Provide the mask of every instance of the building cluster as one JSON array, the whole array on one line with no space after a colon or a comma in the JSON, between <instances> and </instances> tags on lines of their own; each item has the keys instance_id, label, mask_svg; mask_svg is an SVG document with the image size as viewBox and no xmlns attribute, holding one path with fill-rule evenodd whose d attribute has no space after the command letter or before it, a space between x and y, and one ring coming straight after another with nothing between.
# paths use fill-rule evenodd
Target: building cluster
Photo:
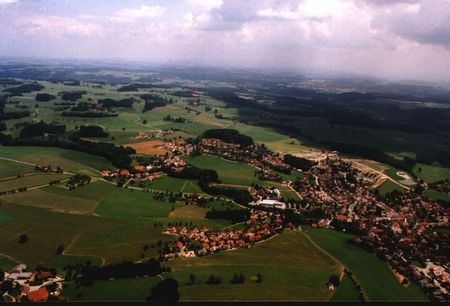
<instances>
[{"instance_id":1,"label":"building cluster","mask_svg":"<svg viewBox=\"0 0 450 306\"><path fill-rule=\"evenodd\" d=\"M284 163L283 159L280 155L269 150L262 144L254 144L250 146L244 147L238 144L226 143L218 139L208 138L203 138L198 147L199 152L202 153L218 156L223 158L248 164L260 169L277 169L281 170L286 169L290 169L290 166Z\"/></svg>"},{"instance_id":2,"label":"building cluster","mask_svg":"<svg viewBox=\"0 0 450 306\"><path fill-rule=\"evenodd\" d=\"M165 142L156 148L158 148L166 151L170 153L168 154L173 154L177 155L182 154L190 154L194 151L194 146L186 141L184 138L180 137L177 138L172 139L169 141Z\"/></svg>"},{"instance_id":3,"label":"building cluster","mask_svg":"<svg viewBox=\"0 0 450 306\"><path fill-rule=\"evenodd\" d=\"M287 204L281 201L281 193L279 189L272 187L262 186L258 186L254 188L254 195L253 195L256 200L248 204L251 206L257 206L269 208L275 208L285 210L288 206Z\"/></svg>"},{"instance_id":4,"label":"building cluster","mask_svg":"<svg viewBox=\"0 0 450 306\"><path fill-rule=\"evenodd\" d=\"M207 227L193 227L191 230L186 227L168 227L165 232L167 234L175 234L179 236L179 240L175 241L163 256L166 261L178 257L192 257L209 255L221 251L238 249L239 248L249 248L256 243L269 238L283 230L283 222L281 214L276 212L269 212L256 210L251 213L250 218L245 224L244 229L226 229L218 231L209 230Z\"/></svg>"},{"instance_id":5,"label":"building cluster","mask_svg":"<svg viewBox=\"0 0 450 306\"><path fill-rule=\"evenodd\" d=\"M371 189L370 181L365 179L364 174L353 167L348 163L337 159L325 159L305 173L306 177L295 185L297 190L308 203L300 207L300 211L306 212L315 209L321 209L323 215L313 222L313 227L339 227L359 236L354 243L374 253L379 257L388 261L395 270L420 284L428 294L438 300L449 300L450 283L448 276L450 272L449 258L450 240L448 234L439 231L439 228L449 228L450 214L448 207L436 201L431 201L413 190L392 194L385 198L377 197ZM429 266L433 268L423 268Z\"/></svg>"},{"instance_id":6,"label":"building cluster","mask_svg":"<svg viewBox=\"0 0 450 306\"><path fill-rule=\"evenodd\" d=\"M2 292L4 300L14 302L23 302L28 301L35 302L58 301L64 301L65 299L62 295L62 283L64 279L57 276L55 271L41 270L27 271L27 266L24 264L18 264L9 272L5 272L3 281L1 283L1 287L6 292Z\"/></svg>"}]
</instances>

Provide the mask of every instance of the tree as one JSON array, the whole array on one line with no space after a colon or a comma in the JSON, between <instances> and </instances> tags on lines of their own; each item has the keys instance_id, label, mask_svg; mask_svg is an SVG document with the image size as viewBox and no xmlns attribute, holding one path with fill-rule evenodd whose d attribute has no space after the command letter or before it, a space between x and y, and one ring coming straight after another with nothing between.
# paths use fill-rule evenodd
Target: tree
<instances>
[{"instance_id":1,"label":"tree","mask_svg":"<svg viewBox=\"0 0 450 306\"><path fill-rule=\"evenodd\" d=\"M340 281L338 276L336 275L332 275L331 277L330 275L329 282L331 282L332 283L335 288L336 288L340 285Z\"/></svg>"},{"instance_id":2,"label":"tree","mask_svg":"<svg viewBox=\"0 0 450 306\"><path fill-rule=\"evenodd\" d=\"M259 272L256 277L256 281L257 283L261 283L263 278L262 277L262 276Z\"/></svg>"},{"instance_id":3,"label":"tree","mask_svg":"<svg viewBox=\"0 0 450 306\"><path fill-rule=\"evenodd\" d=\"M21 234L19 238L19 243L22 244L27 242L28 240L28 236L25 234Z\"/></svg>"},{"instance_id":4,"label":"tree","mask_svg":"<svg viewBox=\"0 0 450 306\"><path fill-rule=\"evenodd\" d=\"M0 284L0 291L4 293L8 292L12 290L13 290L14 286L13 288L13 282L9 280L5 281Z\"/></svg>"},{"instance_id":5,"label":"tree","mask_svg":"<svg viewBox=\"0 0 450 306\"><path fill-rule=\"evenodd\" d=\"M160 302L176 302L179 300L180 296L179 291L178 292L179 285L177 281L173 279L169 278L162 281L157 284L155 288L151 291L151 294L148 299L149 301Z\"/></svg>"},{"instance_id":6,"label":"tree","mask_svg":"<svg viewBox=\"0 0 450 306\"><path fill-rule=\"evenodd\" d=\"M62 255L64 251L64 247L63 245L59 245L56 252L56 255Z\"/></svg>"},{"instance_id":7,"label":"tree","mask_svg":"<svg viewBox=\"0 0 450 306\"><path fill-rule=\"evenodd\" d=\"M195 282L196 278L194 274L190 274L190 283L192 286Z\"/></svg>"}]
</instances>

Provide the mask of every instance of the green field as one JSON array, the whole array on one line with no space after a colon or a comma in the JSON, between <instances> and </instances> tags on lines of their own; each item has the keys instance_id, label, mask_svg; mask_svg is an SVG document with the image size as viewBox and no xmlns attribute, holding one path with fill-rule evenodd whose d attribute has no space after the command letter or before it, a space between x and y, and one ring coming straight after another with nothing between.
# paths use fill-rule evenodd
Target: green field
<instances>
[{"instance_id":1,"label":"green field","mask_svg":"<svg viewBox=\"0 0 450 306\"><path fill-rule=\"evenodd\" d=\"M314 246L306 236L299 232L288 231L267 241L258 244L251 248L219 253L212 256L196 258L179 258L168 263L172 270L167 276L175 278L180 284L181 300L186 301L208 301L273 300L303 301L314 300L329 300L333 293L326 287L325 283L332 274L340 275L341 268L336 262ZM243 273L246 278L245 284L229 284L234 273ZM211 285L205 284L210 274L222 277L222 283L218 285ZM250 278L258 273L262 274L263 280L260 284ZM189 274L195 274L196 280L195 285L189 285Z\"/></svg>"},{"instance_id":2,"label":"green field","mask_svg":"<svg viewBox=\"0 0 450 306\"><path fill-rule=\"evenodd\" d=\"M51 181L59 180L64 179L69 177L69 175L63 174L58 174L50 173L46 174L42 173L38 173L26 176L10 180L0 181L0 192L7 191L16 190L22 187L29 187L27 188L39 186L47 184Z\"/></svg>"},{"instance_id":3,"label":"green field","mask_svg":"<svg viewBox=\"0 0 450 306\"><path fill-rule=\"evenodd\" d=\"M200 188L195 181L191 180L177 178L166 176L162 177L162 178L150 183L146 183L146 187L157 190L173 192L195 193L200 194L204 193Z\"/></svg>"},{"instance_id":4,"label":"green field","mask_svg":"<svg viewBox=\"0 0 450 306\"><path fill-rule=\"evenodd\" d=\"M32 173L36 170L32 166L11 161L0 159L0 180L8 178L13 178L18 176L19 175L23 175L27 173ZM0 154L1 156L1 151Z\"/></svg>"},{"instance_id":5,"label":"green field","mask_svg":"<svg viewBox=\"0 0 450 306\"><path fill-rule=\"evenodd\" d=\"M416 164L416 165L413 170L414 174L425 181L425 182L430 183L446 179L450 179L450 169L448 168L441 167L422 164Z\"/></svg>"},{"instance_id":6,"label":"green field","mask_svg":"<svg viewBox=\"0 0 450 306\"><path fill-rule=\"evenodd\" d=\"M57 255L49 264L49 266L54 267L62 275L64 275L63 271L66 266L69 265L83 264L89 261L93 266L100 266L102 265L102 261L100 257L94 256L85 256L65 255Z\"/></svg>"},{"instance_id":7,"label":"green field","mask_svg":"<svg viewBox=\"0 0 450 306\"><path fill-rule=\"evenodd\" d=\"M225 160L220 158L207 155L202 155L195 157L187 156L183 156L183 158L187 163L202 169L211 169L217 171L220 180L223 184L238 185L244 185L249 186L253 183L261 185L271 185L271 182L267 181L262 181L255 177L255 172L256 168L241 163L230 161Z\"/></svg>"},{"instance_id":8,"label":"green field","mask_svg":"<svg viewBox=\"0 0 450 306\"><path fill-rule=\"evenodd\" d=\"M171 204L167 202L160 201L153 199L153 194L130 189L118 189L105 196L96 209L95 214L112 219L124 221L132 223L137 223L147 225L153 224L157 217L167 217L171 209L177 204Z\"/></svg>"},{"instance_id":9,"label":"green field","mask_svg":"<svg viewBox=\"0 0 450 306\"><path fill-rule=\"evenodd\" d=\"M394 168L391 168L386 170L383 173L387 175L393 179L397 181L401 181L405 179L404 178L398 175L397 176L397 172L402 171Z\"/></svg>"},{"instance_id":10,"label":"green field","mask_svg":"<svg viewBox=\"0 0 450 306\"><path fill-rule=\"evenodd\" d=\"M65 171L74 171L89 168L100 170L112 167L110 162L101 157L95 156L81 152L69 150L50 147L6 147L0 145L0 157L8 158L33 164L44 165L50 164L53 168L59 166Z\"/></svg>"},{"instance_id":11,"label":"green field","mask_svg":"<svg viewBox=\"0 0 450 306\"><path fill-rule=\"evenodd\" d=\"M95 281L92 286L83 286L79 288L73 283L67 284L65 288L63 289L64 295L69 301L94 301L98 302L103 301L103 302L114 301L114 302L121 301L145 301L150 294L152 288L162 279L156 276L154 277L148 277L129 279L118 279L102 281Z\"/></svg>"},{"instance_id":12,"label":"green field","mask_svg":"<svg viewBox=\"0 0 450 306\"><path fill-rule=\"evenodd\" d=\"M447 193L439 192L435 190L430 189L428 190L423 191L423 195L424 195L431 200L440 200L450 202L450 193Z\"/></svg>"},{"instance_id":13,"label":"green field","mask_svg":"<svg viewBox=\"0 0 450 306\"><path fill-rule=\"evenodd\" d=\"M102 263L115 262L126 260L138 260L141 256L148 257L154 256L157 252L157 248L151 248L146 252L141 251L143 245L154 245L159 240L166 240L171 238L162 234L162 228L151 225L145 226L138 224L124 222L107 218L52 212L46 209L14 204L2 203L0 207L0 215L9 215L9 220L0 225L0 252L13 257L18 261L31 265L49 265L57 259L56 250L59 245L63 245L68 255L81 256L93 256L98 258ZM29 238L28 242L19 245L18 240L21 234L27 234Z\"/></svg>"},{"instance_id":14,"label":"green field","mask_svg":"<svg viewBox=\"0 0 450 306\"><path fill-rule=\"evenodd\" d=\"M379 192L380 195L385 196L386 194L391 192L395 190L402 192L406 190L404 189L397 184L389 180L386 180L382 185L377 188Z\"/></svg>"},{"instance_id":15,"label":"green field","mask_svg":"<svg viewBox=\"0 0 450 306\"><path fill-rule=\"evenodd\" d=\"M71 197L44 191L35 189L37 190L30 190L26 192L17 193L0 197L0 199L10 203L13 203L27 206L31 206L50 209L50 210L69 213L82 214L88 214L94 211L98 203L97 201L83 199L81 198Z\"/></svg>"},{"instance_id":16,"label":"green field","mask_svg":"<svg viewBox=\"0 0 450 306\"><path fill-rule=\"evenodd\" d=\"M333 302L352 302L359 301L359 294L353 283L350 278L346 275L345 275L341 281L341 282L336 292L333 296L331 300Z\"/></svg>"},{"instance_id":17,"label":"green field","mask_svg":"<svg viewBox=\"0 0 450 306\"><path fill-rule=\"evenodd\" d=\"M307 234L321 247L339 260L348 270L352 272L355 279L361 286L369 301L428 301L426 296L419 287L413 284L406 288L401 285L389 268L386 262L379 259L373 254L366 251L356 246L349 244L347 240L354 239L354 236L336 231L324 229L308 229Z\"/></svg>"},{"instance_id":18,"label":"green field","mask_svg":"<svg viewBox=\"0 0 450 306\"><path fill-rule=\"evenodd\" d=\"M97 181L81 187L76 188L72 190L67 189L60 186L51 186L43 188L42 190L57 194L64 196L67 196L89 200L99 201L106 195L117 189L117 187L109 183L101 181Z\"/></svg>"}]
</instances>

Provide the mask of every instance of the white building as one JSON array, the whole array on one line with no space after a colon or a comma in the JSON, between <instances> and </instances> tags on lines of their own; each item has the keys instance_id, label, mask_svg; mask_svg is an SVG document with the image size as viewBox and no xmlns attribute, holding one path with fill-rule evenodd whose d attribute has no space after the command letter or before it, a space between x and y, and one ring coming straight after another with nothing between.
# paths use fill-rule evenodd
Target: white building
<instances>
[{"instance_id":1,"label":"white building","mask_svg":"<svg viewBox=\"0 0 450 306\"><path fill-rule=\"evenodd\" d=\"M275 200L266 199L264 200L259 200L255 203L250 203L250 205L253 205L266 207L271 208L286 209L286 203Z\"/></svg>"}]
</instances>

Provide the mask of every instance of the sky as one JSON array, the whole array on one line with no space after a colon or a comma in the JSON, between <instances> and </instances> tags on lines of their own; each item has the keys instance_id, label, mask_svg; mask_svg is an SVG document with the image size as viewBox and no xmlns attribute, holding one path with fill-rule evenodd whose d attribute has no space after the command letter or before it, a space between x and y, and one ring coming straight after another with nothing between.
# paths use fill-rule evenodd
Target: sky
<instances>
[{"instance_id":1,"label":"sky","mask_svg":"<svg viewBox=\"0 0 450 306\"><path fill-rule=\"evenodd\" d=\"M450 84L450 0L125 0L0 0L0 56L76 59L110 59L172 63L193 63L219 66L269 68L284 69L297 72L314 71L368 75L393 80L415 80Z\"/></svg>"}]
</instances>

